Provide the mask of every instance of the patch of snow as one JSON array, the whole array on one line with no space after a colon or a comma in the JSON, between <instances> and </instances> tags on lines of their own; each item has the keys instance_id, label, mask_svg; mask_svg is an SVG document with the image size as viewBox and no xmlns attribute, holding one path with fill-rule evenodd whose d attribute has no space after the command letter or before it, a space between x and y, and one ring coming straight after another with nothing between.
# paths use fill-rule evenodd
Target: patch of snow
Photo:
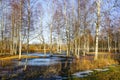
<instances>
[{"instance_id":1,"label":"patch of snow","mask_svg":"<svg viewBox=\"0 0 120 80\"><path fill-rule=\"evenodd\" d=\"M103 71L108 71L110 69L107 68L105 69L101 70Z\"/></svg>"},{"instance_id":2,"label":"patch of snow","mask_svg":"<svg viewBox=\"0 0 120 80\"><path fill-rule=\"evenodd\" d=\"M104 69L93 69L96 71L104 71L102 72L107 71L110 69L106 68Z\"/></svg>"},{"instance_id":3,"label":"patch of snow","mask_svg":"<svg viewBox=\"0 0 120 80\"><path fill-rule=\"evenodd\" d=\"M93 71L89 70L85 71L79 72L73 74L74 76L79 77L85 77L91 74Z\"/></svg>"},{"instance_id":4,"label":"patch of snow","mask_svg":"<svg viewBox=\"0 0 120 80\"><path fill-rule=\"evenodd\" d=\"M102 69L93 69L96 71L102 71Z\"/></svg>"}]
</instances>

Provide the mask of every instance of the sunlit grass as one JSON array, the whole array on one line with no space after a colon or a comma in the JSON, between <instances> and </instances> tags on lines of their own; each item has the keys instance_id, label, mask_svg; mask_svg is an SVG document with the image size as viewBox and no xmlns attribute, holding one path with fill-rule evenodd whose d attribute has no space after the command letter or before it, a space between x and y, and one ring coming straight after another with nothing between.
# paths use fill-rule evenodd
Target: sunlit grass
<instances>
[{"instance_id":1,"label":"sunlit grass","mask_svg":"<svg viewBox=\"0 0 120 80\"><path fill-rule=\"evenodd\" d=\"M94 72L90 75L86 77L82 78L75 78L72 80L120 80L120 66L113 66L109 68L109 71L103 72Z\"/></svg>"},{"instance_id":2,"label":"sunlit grass","mask_svg":"<svg viewBox=\"0 0 120 80\"><path fill-rule=\"evenodd\" d=\"M14 55L16 56L8 56L0 58L0 60L7 60L18 59L19 57L19 55ZM33 56L21 55L21 59L28 58L39 58L39 56Z\"/></svg>"},{"instance_id":3,"label":"sunlit grass","mask_svg":"<svg viewBox=\"0 0 120 80\"><path fill-rule=\"evenodd\" d=\"M4 56L0 57L0 66L5 67L6 66L10 66L14 64L12 60L14 59L18 59L19 60L18 58L20 57L17 55L15 56L5 56L7 57ZM40 56L31 56L23 55L22 54L21 59L30 58L38 58Z\"/></svg>"},{"instance_id":4,"label":"sunlit grass","mask_svg":"<svg viewBox=\"0 0 120 80\"><path fill-rule=\"evenodd\" d=\"M73 61L73 63L71 65L71 72L81 71L85 70L89 70L99 68L101 68L112 65L113 64L118 64L118 62L112 59L104 59L102 58L94 61L93 59L92 61L87 59L77 60Z\"/></svg>"},{"instance_id":5,"label":"sunlit grass","mask_svg":"<svg viewBox=\"0 0 120 80\"><path fill-rule=\"evenodd\" d=\"M0 65L1 67L10 66L14 64L11 60L6 60L8 61L0 61Z\"/></svg>"}]
</instances>

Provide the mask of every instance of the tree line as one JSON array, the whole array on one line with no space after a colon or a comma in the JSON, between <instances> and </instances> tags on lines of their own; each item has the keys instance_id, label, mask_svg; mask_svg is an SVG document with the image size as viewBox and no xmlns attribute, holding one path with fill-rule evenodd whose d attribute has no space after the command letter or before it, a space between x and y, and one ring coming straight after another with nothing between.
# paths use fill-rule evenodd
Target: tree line
<instances>
[{"instance_id":1,"label":"tree line","mask_svg":"<svg viewBox=\"0 0 120 80\"><path fill-rule=\"evenodd\" d=\"M0 53L1 55L6 54L14 55L19 54L19 59L21 58L22 50L26 51L28 55L30 48L30 42L37 40L39 41L38 45L43 47L37 49L43 49L44 54L45 53L47 48L51 55L55 52L58 53L62 53L62 51L65 51L67 56L71 56L69 55L72 54L76 57L78 58L81 54L81 52L84 57L87 53L91 52L95 52L95 59L97 59L98 54L99 50L101 52L120 52L120 41L119 43L120 37L120 28L119 24L120 20L120 16L118 14L120 13L119 9L120 7L119 5L120 1L118 0L113 0L109 1L103 0L0 0L0 49Z\"/></svg>"}]
</instances>

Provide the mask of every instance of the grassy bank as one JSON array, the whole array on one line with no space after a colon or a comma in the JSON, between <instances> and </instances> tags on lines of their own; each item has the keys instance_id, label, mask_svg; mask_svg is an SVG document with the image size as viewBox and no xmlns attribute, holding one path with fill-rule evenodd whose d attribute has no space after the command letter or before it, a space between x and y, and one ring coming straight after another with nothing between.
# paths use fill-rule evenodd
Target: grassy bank
<instances>
[{"instance_id":1,"label":"grassy bank","mask_svg":"<svg viewBox=\"0 0 120 80\"><path fill-rule=\"evenodd\" d=\"M0 60L9 60L18 59L19 57L19 55L14 55L16 56L12 56L0 57ZM38 58L40 56L33 56L21 55L21 59L30 58Z\"/></svg>"},{"instance_id":2,"label":"grassy bank","mask_svg":"<svg viewBox=\"0 0 120 80\"><path fill-rule=\"evenodd\" d=\"M4 56L0 57L0 66L5 67L6 66L10 66L14 65L14 62L12 60L16 59L19 60L18 58L20 57L17 55L13 56ZM29 58L27 59L32 58L38 58L40 56L31 56L23 55L22 54L21 59Z\"/></svg>"},{"instance_id":3,"label":"grassy bank","mask_svg":"<svg viewBox=\"0 0 120 80\"><path fill-rule=\"evenodd\" d=\"M118 62L116 60L112 59L104 59L103 58L99 59L94 61L94 60L85 59L79 60L80 59L73 61L73 62L70 67L72 67L70 69L72 73L80 71L89 70L90 70L98 68L102 68L106 66L109 66L114 64L118 64Z\"/></svg>"},{"instance_id":4,"label":"grassy bank","mask_svg":"<svg viewBox=\"0 0 120 80\"><path fill-rule=\"evenodd\" d=\"M113 66L109 67L109 71L103 72L94 72L89 76L82 78L75 78L72 80L120 80L120 65L118 66Z\"/></svg>"}]
</instances>

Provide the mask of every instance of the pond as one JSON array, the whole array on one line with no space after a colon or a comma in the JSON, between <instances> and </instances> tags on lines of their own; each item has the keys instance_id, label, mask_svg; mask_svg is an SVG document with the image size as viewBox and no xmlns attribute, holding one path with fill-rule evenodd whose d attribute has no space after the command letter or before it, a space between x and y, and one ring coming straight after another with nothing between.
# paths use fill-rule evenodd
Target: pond
<instances>
[{"instance_id":1,"label":"pond","mask_svg":"<svg viewBox=\"0 0 120 80\"><path fill-rule=\"evenodd\" d=\"M66 59L65 57L64 58L59 56L61 56L61 55L54 55L53 54L52 58L50 54L46 54L46 56L43 54L39 54L35 53L37 54L30 54L27 56L40 56L41 57L42 55L42 58L40 58L30 59L26 61L25 59L19 62L19 65L25 65L27 62L27 65L32 66L47 66L56 64L65 63L67 60L70 64L71 63L73 59L71 58ZM62 55L63 56L67 56L66 55ZM43 57L44 56L46 57Z\"/></svg>"},{"instance_id":2,"label":"pond","mask_svg":"<svg viewBox=\"0 0 120 80\"><path fill-rule=\"evenodd\" d=\"M46 57L44 57L44 54L35 53L33 54L29 54L28 56L34 55L35 56L42 56L42 58L28 59L24 59L20 61L14 60L13 63L14 61L14 65L10 66L0 67L0 79L18 80L64 80L69 78L73 78L72 74L70 70L70 65L74 59L72 57L70 58L62 57L66 55L55 55L51 56L50 54L46 54Z\"/></svg>"}]
</instances>

